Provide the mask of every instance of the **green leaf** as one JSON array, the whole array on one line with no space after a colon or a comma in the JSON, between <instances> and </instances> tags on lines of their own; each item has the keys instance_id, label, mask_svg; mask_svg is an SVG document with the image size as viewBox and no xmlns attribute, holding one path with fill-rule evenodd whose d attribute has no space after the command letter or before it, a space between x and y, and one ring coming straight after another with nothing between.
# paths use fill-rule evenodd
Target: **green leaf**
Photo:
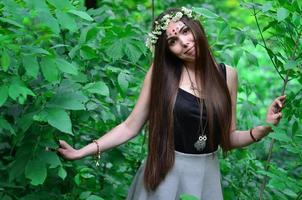
<instances>
[{"instance_id":1,"label":"green leaf","mask_svg":"<svg viewBox=\"0 0 302 200\"><path fill-rule=\"evenodd\" d=\"M292 133L294 136L297 132L298 134L299 127L298 120L297 120L293 123L292 128Z\"/></svg>"},{"instance_id":2,"label":"green leaf","mask_svg":"<svg viewBox=\"0 0 302 200\"><path fill-rule=\"evenodd\" d=\"M284 194L285 194L291 197L291 198L295 198L299 195L292 190L288 188L287 188L283 190Z\"/></svg>"},{"instance_id":3,"label":"green leaf","mask_svg":"<svg viewBox=\"0 0 302 200\"><path fill-rule=\"evenodd\" d=\"M71 32L74 32L78 30L78 29L75 19L71 16L70 15L70 14L62 12L58 10L56 10L56 15L59 23L62 27L63 28L67 29Z\"/></svg>"},{"instance_id":4,"label":"green leaf","mask_svg":"<svg viewBox=\"0 0 302 200\"><path fill-rule=\"evenodd\" d=\"M180 200L198 200L198 198L192 195L188 194L181 194L180 196Z\"/></svg>"},{"instance_id":5,"label":"green leaf","mask_svg":"<svg viewBox=\"0 0 302 200\"><path fill-rule=\"evenodd\" d=\"M66 178L67 174L66 170L62 167L60 167L58 171L58 175L61 179L62 177L62 181L63 180Z\"/></svg>"},{"instance_id":6,"label":"green leaf","mask_svg":"<svg viewBox=\"0 0 302 200\"><path fill-rule=\"evenodd\" d=\"M106 49L105 51L108 56L114 61L115 61L122 58L123 56L123 42L120 40L116 40L114 43L107 48Z\"/></svg>"},{"instance_id":7,"label":"green leaf","mask_svg":"<svg viewBox=\"0 0 302 200\"><path fill-rule=\"evenodd\" d=\"M86 200L104 200L104 199L98 196L94 195L90 195Z\"/></svg>"},{"instance_id":8,"label":"green leaf","mask_svg":"<svg viewBox=\"0 0 302 200\"><path fill-rule=\"evenodd\" d=\"M79 197L80 199L84 199L85 200L90 196L91 192L92 191L84 191L86 192L82 192Z\"/></svg>"},{"instance_id":9,"label":"green leaf","mask_svg":"<svg viewBox=\"0 0 302 200\"><path fill-rule=\"evenodd\" d=\"M297 27L301 25L302 23L302 19L300 15L296 12L294 12L294 14L292 16L292 20L293 24Z\"/></svg>"},{"instance_id":10,"label":"green leaf","mask_svg":"<svg viewBox=\"0 0 302 200\"><path fill-rule=\"evenodd\" d=\"M80 174L77 174L74 178L75 183L79 186L81 183L81 179Z\"/></svg>"},{"instance_id":11,"label":"green leaf","mask_svg":"<svg viewBox=\"0 0 302 200\"><path fill-rule=\"evenodd\" d=\"M219 16L211 11L205 8L199 7L197 8L193 8L193 12L194 11L199 14L207 18L211 19L218 18Z\"/></svg>"},{"instance_id":12,"label":"green leaf","mask_svg":"<svg viewBox=\"0 0 302 200\"><path fill-rule=\"evenodd\" d=\"M25 174L26 178L30 179L31 180L31 184L37 186L35 185L43 184L45 180L47 175L47 171L45 163L42 162L38 160L32 160L28 162L25 169Z\"/></svg>"},{"instance_id":13,"label":"green leaf","mask_svg":"<svg viewBox=\"0 0 302 200\"><path fill-rule=\"evenodd\" d=\"M93 21L94 19L89 15L85 12L76 10L69 10L68 12L78 16L83 19L89 21Z\"/></svg>"},{"instance_id":14,"label":"green leaf","mask_svg":"<svg viewBox=\"0 0 302 200\"><path fill-rule=\"evenodd\" d=\"M290 60L286 62L284 66L286 69L295 69L298 64L298 62L296 61Z\"/></svg>"},{"instance_id":15,"label":"green leaf","mask_svg":"<svg viewBox=\"0 0 302 200\"><path fill-rule=\"evenodd\" d=\"M128 74L126 74L126 73L122 71L122 72L119 73L118 78L118 83L119 85L123 91L124 92L126 92L127 88L128 90L128 86L129 84L127 78L128 80Z\"/></svg>"},{"instance_id":16,"label":"green leaf","mask_svg":"<svg viewBox=\"0 0 302 200\"><path fill-rule=\"evenodd\" d=\"M21 24L13 20L6 18L0 17L0 21L5 22L12 25L19 27L19 28L23 28L24 26Z\"/></svg>"},{"instance_id":17,"label":"green leaf","mask_svg":"<svg viewBox=\"0 0 302 200\"><path fill-rule=\"evenodd\" d=\"M21 104L20 99L20 98L25 100L27 97L27 95L34 96L36 95L28 88L23 85L21 84L23 83L15 82L10 85L9 84L9 88L8 93L10 97L14 100L17 100L18 97L18 100Z\"/></svg>"},{"instance_id":18,"label":"green leaf","mask_svg":"<svg viewBox=\"0 0 302 200\"><path fill-rule=\"evenodd\" d=\"M71 91L73 92L64 92L56 94L49 102L47 105L49 107L54 107L66 109L75 110L85 110L85 104L88 100L88 98L80 91L75 92Z\"/></svg>"},{"instance_id":19,"label":"green leaf","mask_svg":"<svg viewBox=\"0 0 302 200\"><path fill-rule=\"evenodd\" d=\"M69 52L68 54L71 59L75 58L74 57L81 47L80 45L75 45Z\"/></svg>"},{"instance_id":20,"label":"green leaf","mask_svg":"<svg viewBox=\"0 0 302 200\"><path fill-rule=\"evenodd\" d=\"M263 4L262 7L262 12L266 12L270 10L272 7L272 2L267 2Z\"/></svg>"},{"instance_id":21,"label":"green leaf","mask_svg":"<svg viewBox=\"0 0 302 200\"><path fill-rule=\"evenodd\" d=\"M233 57L234 65L237 66L241 57L242 57L242 53L244 53L240 50L236 51Z\"/></svg>"},{"instance_id":22,"label":"green leaf","mask_svg":"<svg viewBox=\"0 0 302 200\"><path fill-rule=\"evenodd\" d=\"M39 153L38 158L45 163L50 165L50 168L55 168L59 166L62 166L62 164L58 156L55 152L48 151L44 151Z\"/></svg>"},{"instance_id":23,"label":"green leaf","mask_svg":"<svg viewBox=\"0 0 302 200\"><path fill-rule=\"evenodd\" d=\"M277 179L271 178L273 179L269 180L269 185L275 189L281 190L283 191L286 187L285 183L282 181L281 182L279 178Z\"/></svg>"},{"instance_id":24,"label":"green leaf","mask_svg":"<svg viewBox=\"0 0 302 200\"><path fill-rule=\"evenodd\" d=\"M0 107L5 103L8 97L8 86L4 85L3 85L1 86L0 87Z\"/></svg>"},{"instance_id":25,"label":"green leaf","mask_svg":"<svg viewBox=\"0 0 302 200\"><path fill-rule=\"evenodd\" d=\"M21 116L16 122L16 126L18 130L19 130L18 135L20 135L24 133L30 128L33 123L33 117L35 113L34 112L32 113L28 113Z\"/></svg>"},{"instance_id":26,"label":"green leaf","mask_svg":"<svg viewBox=\"0 0 302 200\"><path fill-rule=\"evenodd\" d=\"M286 133L279 132L275 132L268 135L270 136L268 137L273 138L279 141L287 142L291 142L293 140L287 135L286 134Z\"/></svg>"},{"instance_id":27,"label":"green leaf","mask_svg":"<svg viewBox=\"0 0 302 200\"><path fill-rule=\"evenodd\" d=\"M15 135L16 134L14 130L10 124L2 117L0 117L0 130L3 129L8 131L13 135Z\"/></svg>"},{"instance_id":28,"label":"green leaf","mask_svg":"<svg viewBox=\"0 0 302 200\"><path fill-rule=\"evenodd\" d=\"M28 56L23 56L23 65L26 71L26 74L34 78L38 78L37 77L39 70L39 66L36 56L32 55Z\"/></svg>"},{"instance_id":29,"label":"green leaf","mask_svg":"<svg viewBox=\"0 0 302 200\"><path fill-rule=\"evenodd\" d=\"M1 200L13 200L13 198L5 194L2 196L1 194ZM2 188L1 187L1 189L2 189Z\"/></svg>"},{"instance_id":30,"label":"green leaf","mask_svg":"<svg viewBox=\"0 0 302 200\"><path fill-rule=\"evenodd\" d=\"M15 179L20 177L24 172L25 168L31 157L32 153L32 148L28 148L30 147L25 145L26 148L22 148L22 147L18 149L15 160L14 161L10 168L9 173L9 182L10 182Z\"/></svg>"},{"instance_id":31,"label":"green leaf","mask_svg":"<svg viewBox=\"0 0 302 200\"><path fill-rule=\"evenodd\" d=\"M47 122L47 117L48 113L44 110L42 110L42 111L37 114L36 113L33 117L33 120L41 122Z\"/></svg>"},{"instance_id":32,"label":"green leaf","mask_svg":"<svg viewBox=\"0 0 302 200\"><path fill-rule=\"evenodd\" d=\"M99 82L91 83L90 83L86 85L85 85L83 89L87 90L88 92L93 93L99 94L105 96L109 96L109 89L108 87L104 82L100 81Z\"/></svg>"},{"instance_id":33,"label":"green leaf","mask_svg":"<svg viewBox=\"0 0 302 200\"><path fill-rule=\"evenodd\" d=\"M54 6L58 9L62 10L66 9L70 9L73 8L73 7L70 2L71 1L65 0L47 0L47 2L48 2Z\"/></svg>"},{"instance_id":34,"label":"green leaf","mask_svg":"<svg viewBox=\"0 0 302 200\"><path fill-rule=\"evenodd\" d=\"M268 29L275 26L275 25L279 23L275 20L272 21L267 24L269 25L264 26L262 30L264 32Z\"/></svg>"},{"instance_id":35,"label":"green leaf","mask_svg":"<svg viewBox=\"0 0 302 200\"><path fill-rule=\"evenodd\" d=\"M84 59L88 59L89 60L95 58L97 58L97 55L93 48L89 47L91 46L85 45L83 46L82 46L80 50L80 54Z\"/></svg>"},{"instance_id":36,"label":"green leaf","mask_svg":"<svg viewBox=\"0 0 302 200\"><path fill-rule=\"evenodd\" d=\"M53 17L49 10L47 9L43 9L39 10L37 14L40 17L36 18L39 19L40 22L46 26L50 28L50 29L53 33L58 34L60 33L60 29L57 19Z\"/></svg>"},{"instance_id":37,"label":"green leaf","mask_svg":"<svg viewBox=\"0 0 302 200\"><path fill-rule=\"evenodd\" d=\"M2 51L1 60L1 65L4 71L7 71L9 67L10 63L10 57L7 51L5 50Z\"/></svg>"},{"instance_id":38,"label":"green leaf","mask_svg":"<svg viewBox=\"0 0 302 200\"><path fill-rule=\"evenodd\" d=\"M141 52L139 48L132 44L128 42L126 43L125 44L124 53L125 53L131 62L136 63L139 59L142 53Z\"/></svg>"},{"instance_id":39,"label":"green leaf","mask_svg":"<svg viewBox=\"0 0 302 200\"><path fill-rule=\"evenodd\" d=\"M283 8L279 8L277 11L277 18L278 22L282 21L289 16L289 11L287 9Z\"/></svg>"},{"instance_id":40,"label":"green leaf","mask_svg":"<svg viewBox=\"0 0 302 200\"><path fill-rule=\"evenodd\" d=\"M68 62L64 59L60 58L56 58L56 61L58 69L63 72L74 75L77 75L78 74L78 70L77 67L72 64Z\"/></svg>"},{"instance_id":41,"label":"green leaf","mask_svg":"<svg viewBox=\"0 0 302 200\"><path fill-rule=\"evenodd\" d=\"M59 73L57 67L56 60L52 58L48 57L43 57L41 60L41 68L43 75L47 81L52 82L57 81L59 78Z\"/></svg>"},{"instance_id":42,"label":"green leaf","mask_svg":"<svg viewBox=\"0 0 302 200\"><path fill-rule=\"evenodd\" d=\"M45 111L47 111L47 120L50 125L54 127L63 132L68 133L73 135L71 127L72 127L70 118L66 111L62 109L58 108L49 108Z\"/></svg>"},{"instance_id":43,"label":"green leaf","mask_svg":"<svg viewBox=\"0 0 302 200\"><path fill-rule=\"evenodd\" d=\"M244 41L246 36L244 33L245 32L239 31L238 31L236 35L236 42L239 44L243 44Z\"/></svg>"},{"instance_id":44,"label":"green leaf","mask_svg":"<svg viewBox=\"0 0 302 200\"><path fill-rule=\"evenodd\" d=\"M257 57L250 53L246 51L245 53L247 57L248 62L253 65L258 66L259 66Z\"/></svg>"},{"instance_id":45,"label":"green leaf","mask_svg":"<svg viewBox=\"0 0 302 200\"><path fill-rule=\"evenodd\" d=\"M50 55L50 53L46 50L42 48L33 46L27 46L23 48L27 50L32 54L39 54L46 55Z\"/></svg>"}]
</instances>

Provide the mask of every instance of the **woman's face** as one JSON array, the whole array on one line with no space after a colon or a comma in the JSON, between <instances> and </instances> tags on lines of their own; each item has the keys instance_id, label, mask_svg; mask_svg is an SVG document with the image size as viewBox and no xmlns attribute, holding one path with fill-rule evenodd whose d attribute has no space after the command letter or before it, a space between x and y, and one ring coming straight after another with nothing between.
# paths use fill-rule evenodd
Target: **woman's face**
<instances>
[{"instance_id":1,"label":"woman's face","mask_svg":"<svg viewBox=\"0 0 302 200\"><path fill-rule=\"evenodd\" d=\"M168 26L166 32L168 46L171 52L174 54L179 58L186 62L193 62L195 59L195 53L196 55L194 40L193 34L190 28L187 26L181 21L179 21L175 22L171 21Z\"/></svg>"}]
</instances>

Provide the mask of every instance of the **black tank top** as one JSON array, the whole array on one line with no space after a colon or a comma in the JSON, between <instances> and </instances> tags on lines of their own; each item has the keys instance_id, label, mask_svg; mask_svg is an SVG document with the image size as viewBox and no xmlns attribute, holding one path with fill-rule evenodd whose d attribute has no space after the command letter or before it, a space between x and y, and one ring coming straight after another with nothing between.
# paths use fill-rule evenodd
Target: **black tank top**
<instances>
[{"instance_id":1,"label":"black tank top","mask_svg":"<svg viewBox=\"0 0 302 200\"><path fill-rule=\"evenodd\" d=\"M197 151L194 146L195 143L198 139L199 135L201 131L198 132L200 121L200 111L198 102L200 99L192 94L180 88L179 87L174 108L174 134L175 150L180 152L194 154L198 154L209 153L214 152L210 150L208 143L208 139L205 148L203 151ZM214 151L217 149L220 142L220 133L215 131ZM219 64L221 72L226 80L226 66L222 63ZM207 116L205 105L203 108L202 124L205 125ZM208 127L206 125L205 134L208 135Z\"/></svg>"}]
</instances>

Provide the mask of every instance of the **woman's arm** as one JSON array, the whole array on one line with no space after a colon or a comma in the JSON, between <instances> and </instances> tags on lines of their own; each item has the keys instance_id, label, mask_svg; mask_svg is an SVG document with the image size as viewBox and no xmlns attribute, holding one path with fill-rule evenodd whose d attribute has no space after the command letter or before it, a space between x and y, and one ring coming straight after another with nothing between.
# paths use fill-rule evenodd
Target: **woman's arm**
<instances>
[{"instance_id":1,"label":"woman's arm","mask_svg":"<svg viewBox=\"0 0 302 200\"><path fill-rule=\"evenodd\" d=\"M230 92L232 104L232 119L230 136L231 148L238 148L246 146L254 142L254 141L250 134L250 130L236 130L236 112L237 96L238 78L237 73L235 69L227 65L227 84ZM267 113L266 122L276 125L278 124L282 116L281 110L282 110L284 99L285 101L285 96L282 96L275 99L269 107ZM257 140L259 140L267 135L271 130L271 126L258 126L253 128L252 133L253 137Z\"/></svg>"},{"instance_id":2,"label":"woman's arm","mask_svg":"<svg viewBox=\"0 0 302 200\"><path fill-rule=\"evenodd\" d=\"M127 141L136 136L146 121L148 117L149 111L149 105L151 85L151 81L152 65L147 73L141 91L141 92L137 102L133 110L126 120L98 139L95 141L98 143L101 152L119 145ZM82 158L86 156L96 154L98 149L96 144L93 142L87 145L80 149L75 149L68 144L64 141L60 140L60 147L57 151L66 159L73 160Z\"/></svg>"}]
</instances>

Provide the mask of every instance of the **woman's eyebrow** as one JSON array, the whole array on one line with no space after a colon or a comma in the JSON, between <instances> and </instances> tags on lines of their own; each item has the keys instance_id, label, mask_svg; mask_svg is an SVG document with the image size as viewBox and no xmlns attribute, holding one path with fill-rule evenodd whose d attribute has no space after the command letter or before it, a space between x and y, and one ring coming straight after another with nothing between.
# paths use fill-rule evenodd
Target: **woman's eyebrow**
<instances>
[{"instance_id":1,"label":"woman's eyebrow","mask_svg":"<svg viewBox=\"0 0 302 200\"><path fill-rule=\"evenodd\" d=\"M188 26L184 25L183 25L178 32L178 33L182 31L182 30ZM174 34L173 36L167 37L167 41L168 40L175 37Z\"/></svg>"}]
</instances>

